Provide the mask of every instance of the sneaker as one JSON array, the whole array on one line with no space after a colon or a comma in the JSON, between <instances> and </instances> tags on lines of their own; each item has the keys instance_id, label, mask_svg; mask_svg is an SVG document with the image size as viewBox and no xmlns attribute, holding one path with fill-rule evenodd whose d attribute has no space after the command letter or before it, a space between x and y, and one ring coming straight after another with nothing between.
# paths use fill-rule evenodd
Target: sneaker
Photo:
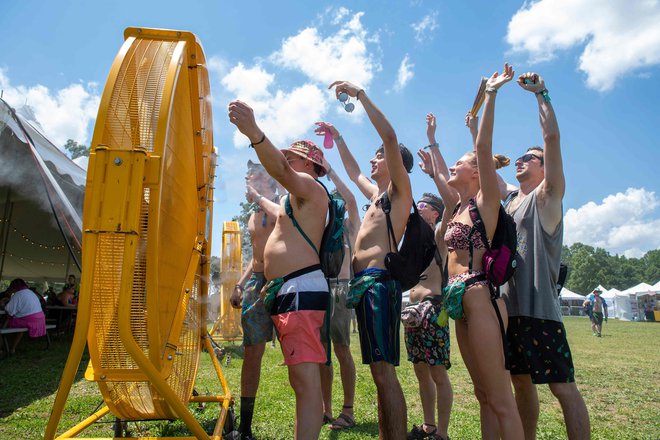
<instances>
[{"instance_id":1,"label":"sneaker","mask_svg":"<svg viewBox=\"0 0 660 440\"><path fill-rule=\"evenodd\" d=\"M413 425L412 429L407 435L407 440L432 440L441 439L443 438L436 435L437 428L434 427L433 431L429 432L424 431L423 426L425 425L419 426ZM431 424L426 426L432 426Z\"/></svg>"},{"instance_id":2,"label":"sneaker","mask_svg":"<svg viewBox=\"0 0 660 440\"><path fill-rule=\"evenodd\" d=\"M418 427L417 425L413 425L411 431L407 433L407 440L423 440L427 435L428 434L424 432L422 426Z\"/></svg>"}]
</instances>

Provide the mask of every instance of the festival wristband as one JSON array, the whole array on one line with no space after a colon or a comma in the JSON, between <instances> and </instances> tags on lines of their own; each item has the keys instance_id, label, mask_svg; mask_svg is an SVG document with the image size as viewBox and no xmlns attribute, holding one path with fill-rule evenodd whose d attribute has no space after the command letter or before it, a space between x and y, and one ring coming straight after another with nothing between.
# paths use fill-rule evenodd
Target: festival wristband
<instances>
[{"instance_id":1,"label":"festival wristband","mask_svg":"<svg viewBox=\"0 0 660 440\"><path fill-rule=\"evenodd\" d=\"M252 148L254 148L254 146L263 143L265 139L265 133L262 133L262 137L261 138L258 142L251 143L248 145Z\"/></svg>"},{"instance_id":2,"label":"festival wristband","mask_svg":"<svg viewBox=\"0 0 660 440\"><path fill-rule=\"evenodd\" d=\"M549 93L547 89L544 89L538 92L535 92L535 95L540 95L542 96L544 101L547 103L551 102L551 97L550 99Z\"/></svg>"},{"instance_id":3,"label":"festival wristband","mask_svg":"<svg viewBox=\"0 0 660 440\"><path fill-rule=\"evenodd\" d=\"M438 143L437 142L430 144L422 148L425 149L430 149L434 147L439 147Z\"/></svg>"}]
</instances>

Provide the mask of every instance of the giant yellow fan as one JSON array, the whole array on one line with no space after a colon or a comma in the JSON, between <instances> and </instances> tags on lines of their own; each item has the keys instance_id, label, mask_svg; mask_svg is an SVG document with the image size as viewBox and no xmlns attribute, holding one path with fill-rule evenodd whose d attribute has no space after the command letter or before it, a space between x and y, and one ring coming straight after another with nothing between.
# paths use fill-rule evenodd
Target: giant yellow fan
<instances>
[{"instance_id":1,"label":"giant yellow fan","mask_svg":"<svg viewBox=\"0 0 660 440\"><path fill-rule=\"evenodd\" d=\"M224 392L223 396L192 397L202 345L213 354L206 330L206 304L210 259L214 168L215 162L208 76L203 49L192 33L151 29L128 28L125 32L125 42L115 60L105 87L94 132L88 170L83 221L83 257L82 280L76 333L44 438L53 439L86 341L91 355L86 377L97 382L106 407L63 434L58 438L71 438L108 412L122 420L182 419L196 438L211 438L188 410L188 402L204 400L223 403L212 439L220 436L231 398L217 359L211 356Z\"/></svg>"}]
</instances>

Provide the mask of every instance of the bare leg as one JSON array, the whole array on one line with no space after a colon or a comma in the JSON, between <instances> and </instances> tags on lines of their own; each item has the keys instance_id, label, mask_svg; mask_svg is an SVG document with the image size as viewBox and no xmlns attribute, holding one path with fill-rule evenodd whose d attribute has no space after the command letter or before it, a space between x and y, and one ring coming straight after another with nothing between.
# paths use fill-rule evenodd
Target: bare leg
<instances>
[{"instance_id":1,"label":"bare leg","mask_svg":"<svg viewBox=\"0 0 660 440\"><path fill-rule=\"evenodd\" d=\"M590 439L590 423L588 411L584 401L575 383L553 383L549 384L550 389L554 396L558 399L562 409L567 430L568 440L586 440Z\"/></svg>"},{"instance_id":2,"label":"bare leg","mask_svg":"<svg viewBox=\"0 0 660 440\"><path fill-rule=\"evenodd\" d=\"M539 414L539 403L536 385L532 383L531 375L512 375L511 377L515 392L515 397L519 414L522 422L526 440L535 440Z\"/></svg>"},{"instance_id":3,"label":"bare leg","mask_svg":"<svg viewBox=\"0 0 660 440\"><path fill-rule=\"evenodd\" d=\"M383 361L371 363L370 366L371 372L377 388L379 409L379 433L381 439L387 439L400 440L406 437L407 416L405 399L393 365Z\"/></svg>"},{"instance_id":4,"label":"bare leg","mask_svg":"<svg viewBox=\"0 0 660 440\"><path fill-rule=\"evenodd\" d=\"M356 383L356 370L353 358L349 346L335 343L334 346L334 351L337 357L339 364L344 397L342 413L354 419L354 413L353 409Z\"/></svg>"},{"instance_id":5,"label":"bare leg","mask_svg":"<svg viewBox=\"0 0 660 440\"><path fill-rule=\"evenodd\" d=\"M463 298L463 304L467 321L467 340L472 352L478 355L475 356L477 375L480 385L486 392L488 404L497 417L501 435L504 440L524 439L524 432L511 387L510 379L504 366L504 355L501 335L497 316L490 300L490 293L487 287L477 286L466 292Z\"/></svg>"},{"instance_id":6,"label":"bare leg","mask_svg":"<svg viewBox=\"0 0 660 440\"><path fill-rule=\"evenodd\" d=\"M419 362L421 363L413 363L415 373L419 383L419 392L423 410L424 424L429 425L436 426L435 414L436 396L436 387L433 381L428 364Z\"/></svg>"},{"instance_id":7,"label":"bare leg","mask_svg":"<svg viewBox=\"0 0 660 440\"><path fill-rule=\"evenodd\" d=\"M10 353L15 353L15 351L20 341L22 340L23 334L24 333L20 332L15 334L11 345L10 348Z\"/></svg>"},{"instance_id":8,"label":"bare leg","mask_svg":"<svg viewBox=\"0 0 660 440\"><path fill-rule=\"evenodd\" d=\"M446 439L448 436L448 428L451 410L453 402L453 392L450 380L446 368L442 365L429 366L430 373L436 388L438 418L437 433Z\"/></svg>"},{"instance_id":9,"label":"bare leg","mask_svg":"<svg viewBox=\"0 0 660 440\"><path fill-rule=\"evenodd\" d=\"M241 372L241 397L255 397L257 392L260 380L261 363L265 347L265 342L260 344L249 346L245 346L243 362Z\"/></svg>"},{"instance_id":10,"label":"bare leg","mask_svg":"<svg viewBox=\"0 0 660 440\"><path fill-rule=\"evenodd\" d=\"M333 412L332 407L332 394L333 372L333 366L331 365L319 364L321 383L322 392L323 396L323 413L325 417L332 419Z\"/></svg>"},{"instance_id":11,"label":"bare leg","mask_svg":"<svg viewBox=\"0 0 660 440\"><path fill-rule=\"evenodd\" d=\"M455 320L455 325L456 335L460 351L465 364L474 385L474 392L480 406L481 440L499 440L499 427L497 418L488 403L485 391L480 387L476 369L476 362L473 355L467 340L467 322L463 319Z\"/></svg>"},{"instance_id":12,"label":"bare leg","mask_svg":"<svg viewBox=\"0 0 660 440\"><path fill-rule=\"evenodd\" d=\"M296 397L296 412L295 435L295 440L314 440L318 439L322 425L323 403L319 365L315 363L302 363L288 366L289 380Z\"/></svg>"}]
</instances>

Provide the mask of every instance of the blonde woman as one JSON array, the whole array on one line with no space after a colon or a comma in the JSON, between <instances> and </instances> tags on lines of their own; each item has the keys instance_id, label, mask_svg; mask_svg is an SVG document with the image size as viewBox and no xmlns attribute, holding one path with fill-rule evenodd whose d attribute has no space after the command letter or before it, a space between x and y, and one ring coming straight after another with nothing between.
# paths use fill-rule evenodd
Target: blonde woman
<instances>
[{"instance_id":1,"label":"blonde woman","mask_svg":"<svg viewBox=\"0 0 660 440\"><path fill-rule=\"evenodd\" d=\"M447 227L445 239L448 249L448 284L445 306L450 314L456 321L456 334L461 353L473 380L476 394L480 402L482 416L491 410L495 417L501 439L524 439L522 425L511 388L509 375L506 369L501 324L506 321L506 310L501 301L495 301L495 290L484 274L481 260L487 244L493 237L499 215L500 199L496 169L509 163L503 156L492 157L492 138L495 102L498 89L513 78L513 68L506 63L502 75L495 72L487 82L483 114L476 142L476 151L466 153L451 167L448 184L459 193L459 206ZM485 226L486 237L476 230L471 237L473 251L470 257L470 234L473 224L470 208L475 205ZM482 418L482 437L497 436L497 430L483 428L492 425L493 421L486 423Z\"/></svg>"}]
</instances>

